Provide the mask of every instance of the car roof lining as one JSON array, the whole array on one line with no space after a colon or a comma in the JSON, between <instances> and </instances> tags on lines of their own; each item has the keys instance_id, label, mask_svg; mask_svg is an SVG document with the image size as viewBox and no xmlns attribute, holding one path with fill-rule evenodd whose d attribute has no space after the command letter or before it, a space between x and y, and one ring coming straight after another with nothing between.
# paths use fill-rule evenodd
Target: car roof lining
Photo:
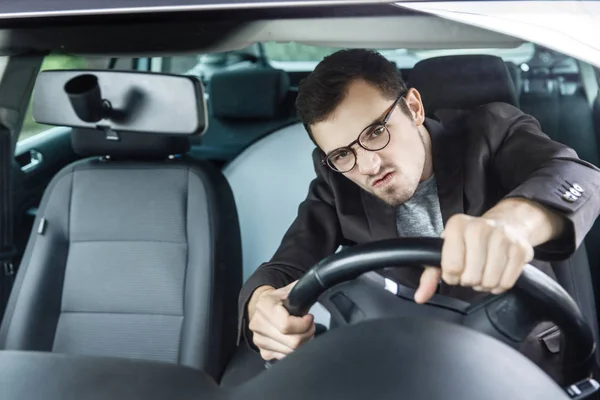
<instances>
[{"instance_id":1,"label":"car roof lining","mask_svg":"<svg viewBox=\"0 0 600 400\"><path fill-rule=\"evenodd\" d=\"M292 41L313 46L424 49L483 48L510 48L519 46L523 41L513 37L431 15L418 13L390 5L368 6L357 5L344 10L334 7L303 8L302 12L277 12L272 9L239 12L204 12L188 15L184 21L181 15L155 15L149 20L139 17L133 20L120 16L97 18L91 21L84 18L71 18L68 23L54 21L21 21L25 26L0 20L0 47L0 54L6 55L22 53L43 53L54 52L87 56L127 56L145 57L218 52L242 49L254 43L270 41L287 42Z\"/></svg>"}]
</instances>

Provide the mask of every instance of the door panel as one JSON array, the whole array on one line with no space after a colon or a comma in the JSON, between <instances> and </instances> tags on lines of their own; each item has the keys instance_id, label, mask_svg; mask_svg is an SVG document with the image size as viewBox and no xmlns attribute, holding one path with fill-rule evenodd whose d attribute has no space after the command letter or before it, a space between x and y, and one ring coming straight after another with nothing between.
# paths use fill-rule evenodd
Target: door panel
<instances>
[{"instance_id":1,"label":"door panel","mask_svg":"<svg viewBox=\"0 0 600 400\"><path fill-rule=\"evenodd\" d=\"M45 189L54 176L64 167L78 158L72 149L70 136L71 128L54 128L27 139L17 144L13 166L14 207L15 223L15 244L19 252L15 265L19 263L31 231L37 209Z\"/></svg>"}]
</instances>

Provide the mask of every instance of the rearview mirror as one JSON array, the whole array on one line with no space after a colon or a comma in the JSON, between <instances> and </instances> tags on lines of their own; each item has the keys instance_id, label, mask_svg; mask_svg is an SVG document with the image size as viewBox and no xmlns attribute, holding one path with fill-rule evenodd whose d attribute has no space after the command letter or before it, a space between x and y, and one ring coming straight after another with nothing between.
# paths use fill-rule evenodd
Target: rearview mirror
<instances>
[{"instance_id":1,"label":"rearview mirror","mask_svg":"<svg viewBox=\"0 0 600 400\"><path fill-rule=\"evenodd\" d=\"M194 77L130 71L90 70L41 71L36 82L33 99L33 117L36 122L43 124L121 132L138 132L173 135L191 135L203 133L207 126L206 106L203 87L200 81Z\"/></svg>"}]
</instances>

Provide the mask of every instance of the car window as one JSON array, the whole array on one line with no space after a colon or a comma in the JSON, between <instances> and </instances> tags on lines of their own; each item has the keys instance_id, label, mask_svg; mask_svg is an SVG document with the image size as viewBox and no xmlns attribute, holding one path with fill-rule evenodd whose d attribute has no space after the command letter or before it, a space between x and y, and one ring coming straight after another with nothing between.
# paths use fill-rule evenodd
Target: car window
<instances>
[{"instance_id":1,"label":"car window","mask_svg":"<svg viewBox=\"0 0 600 400\"><path fill-rule=\"evenodd\" d=\"M51 54L44 58L40 71L49 70L84 69L106 69L110 67L117 69L124 69L126 70L134 68L133 59L129 58L123 58L115 60L111 66L111 59L106 57L85 57L57 54ZM21 141L51 129L51 127L46 125L36 123L32 116L32 101L31 99L29 105L18 140Z\"/></svg>"},{"instance_id":2,"label":"car window","mask_svg":"<svg viewBox=\"0 0 600 400\"><path fill-rule=\"evenodd\" d=\"M233 51L215 53L184 55L152 59L152 71L195 76L200 78L207 89L206 95L209 112L209 129L202 138L192 140L193 148L199 155L225 161L230 160L258 138L297 121L293 108L293 101L288 103L290 109L287 115L267 121L239 121L216 118L211 114L210 83L214 73L221 70L252 68L268 66L288 72L292 100L298 83L325 57L341 49L334 47L311 46L295 42L264 42ZM527 96L529 92L535 92L548 85L549 80L556 80L560 85L563 94L573 94L582 87L579 82L579 70L575 60L539 47L528 41L516 47L500 48L411 49L375 49L392 61L405 73L409 72L419 61L434 57L469 54L487 54L501 57L507 64L513 64L510 68L519 94ZM226 95L236 96L235 91Z\"/></svg>"},{"instance_id":3,"label":"car window","mask_svg":"<svg viewBox=\"0 0 600 400\"><path fill-rule=\"evenodd\" d=\"M532 58L535 52L535 46L531 43L525 43L515 48L493 48L425 49L375 49L387 58L395 63L399 69L411 69L418 61L433 57L449 55L472 54L486 54L495 55L518 65L525 63ZM331 47L319 47L306 45L294 42L284 43L269 42L264 44L264 51L267 59L272 66L289 71L308 71L314 69L319 61L321 61L324 57L342 49Z\"/></svg>"},{"instance_id":4,"label":"car window","mask_svg":"<svg viewBox=\"0 0 600 400\"><path fill-rule=\"evenodd\" d=\"M210 78L215 71L232 68L239 68L252 67L261 61L262 44L256 44L249 47L233 51L192 55L183 55L153 59L153 66L152 70L159 72L195 76L201 79L206 86L209 82Z\"/></svg>"}]
</instances>

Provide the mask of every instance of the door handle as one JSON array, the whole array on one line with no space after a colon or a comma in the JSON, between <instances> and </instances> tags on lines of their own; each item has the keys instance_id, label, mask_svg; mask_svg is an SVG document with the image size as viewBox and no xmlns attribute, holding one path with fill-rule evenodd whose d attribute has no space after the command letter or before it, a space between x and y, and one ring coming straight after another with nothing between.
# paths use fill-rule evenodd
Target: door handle
<instances>
[{"instance_id":1,"label":"door handle","mask_svg":"<svg viewBox=\"0 0 600 400\"><path fill-rule=\"evenodd\" d=\"M28 151L28 153L30 157L29 163L26 164L21 166L21 170L26 173L28 173L38 168L40 164L41 164L43 160L43 155L38 151L33 149Z\"/></svg>"}]
</instances>

